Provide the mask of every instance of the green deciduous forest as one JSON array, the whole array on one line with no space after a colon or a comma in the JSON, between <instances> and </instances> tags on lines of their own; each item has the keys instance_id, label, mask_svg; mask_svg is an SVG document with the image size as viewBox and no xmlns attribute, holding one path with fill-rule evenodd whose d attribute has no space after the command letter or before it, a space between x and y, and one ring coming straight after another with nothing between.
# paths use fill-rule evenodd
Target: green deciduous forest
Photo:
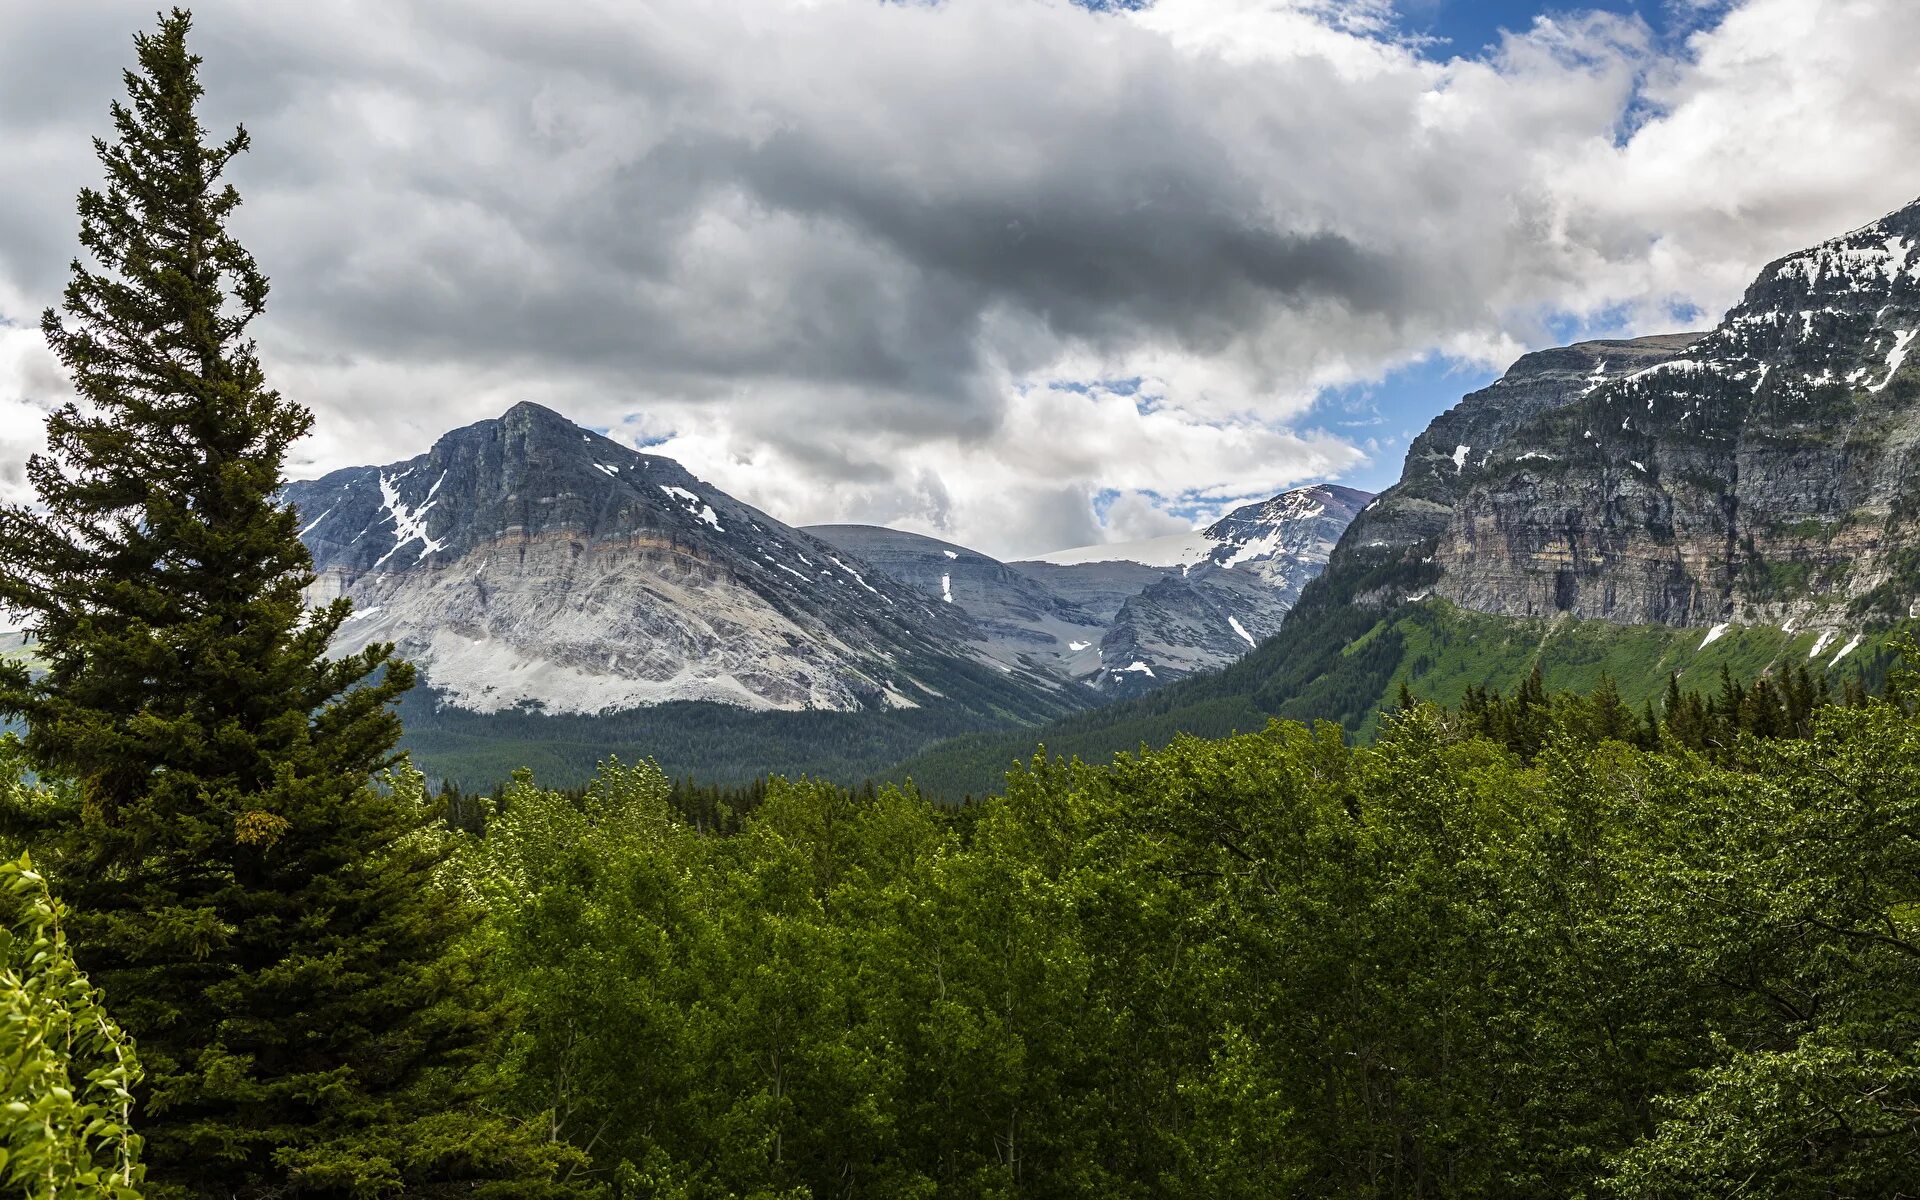
<instances>
[{"instance_id":1,"label":"green deciduous forest","mask_svg":"<svg viewBox=\"0 0 1920 1200\"><path fill-rule=\"evenodd\" d=\"M1233 1196L1897 1195L1915 1186L1920 950L1913 925L1920 731L1907 707L1883 700L1819 705L1800 736L1733 731L1702 750L1634 748L1632 711L1595 700L1523 693L1465 712L1420 706L1397 715L1373 747L1290 723L1225 741L1190 740L1102 768L1037 759L995 800L952 811L895 788L867 797L809 782L776 782L736 834L705 836L675 810L668 781L651 768L609 765L582 797L516 782L452 870L489 911L494 965L515 983L524 1020L502 1065L523 1113L541 1113L622 1195Z\"/></svg>"},{"instance_id":2,"label":"green deciduous forest","mask_svg":"<svg viewBox=\"0 0 1920 1200\"><path fill-rule=\"evenodd\" d=\"M410 669L383 646L337 660L326 649L350 605L306 606L312 566L276 493L286 450L312 418L267 387L247 333L267 282L224 226L239 197L219 179L247 136L206 142L186 13L136 40L140 66L99 150L109 183L81 198L83 264L45 330L86 400L52 416L52 451L29 466L41 505L0 511L0 602L33 615L36 662L0 666L0 709L26 722L0 752L0 1195L59 1199L476 1197L632 1200L1154 1197L1878 1197L1920 1194L1920 650L1909 643L1841 687L1798 668L1628 698L1604 670L1585 689L1550 691L1538 669L1507 690L1470 682L1441 704L1402 683L1372 742L1296 721L1089 764L1036 754L991 798L949 807L914 789L774 778L722 789L609 759L584 788L549 789L524 770L490 797L434 788L396 749Z\"/></svg>"}]
</instances>

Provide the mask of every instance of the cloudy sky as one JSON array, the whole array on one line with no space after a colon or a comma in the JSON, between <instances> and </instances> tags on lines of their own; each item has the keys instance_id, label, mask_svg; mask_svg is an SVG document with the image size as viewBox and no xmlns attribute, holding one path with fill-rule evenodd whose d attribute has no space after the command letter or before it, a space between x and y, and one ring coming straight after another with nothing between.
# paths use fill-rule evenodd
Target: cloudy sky
<instances>
[{"instance_id":1,"label":"cloudy sky","mask_svg":"<svg viewBox=\"0 0 1920 1200\"><path fill-rule=\"evenodd\" d=\"M663 454L790 523L853 519L923 530L1006 556L1182 529L1239 500L1326 478L1377 488L1394 477L1409 434L1526 349L1576 338L1710 325L1767 259L1873 219L1920 196L1920 5L1908 0L1615 0L1596 8L1510 0L937 0L574 0L317 0L301 6L206 0L195 7L210 124L247 123L257 148L233 173L246 198L237 228L276 283L261 337L274 382L319 416L297 473L415 455L439 433L530 398ZM22 499L20 465L64 385L35 328L74 251L73 194L98 176L89 148L154 0L0 0L0 498Z\"/></svg>"}]
</instances>

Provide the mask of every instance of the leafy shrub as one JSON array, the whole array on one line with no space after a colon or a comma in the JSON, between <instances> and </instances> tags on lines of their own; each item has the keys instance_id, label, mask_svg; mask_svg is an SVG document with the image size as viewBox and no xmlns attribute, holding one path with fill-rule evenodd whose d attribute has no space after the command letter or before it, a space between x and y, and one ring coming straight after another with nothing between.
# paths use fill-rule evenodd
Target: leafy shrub
<instances>
[{"instance_id":1,"label":"leafy shrub","mask_svg":"<svg viewBox=\"0 0 1920 1200\"><path fill-rule=\"evenodd\" d=\"M131 1040L105 1011L101 993L75 965L60 923L65 912L24 853L17 861L0 863L0 1180L10 1195L35 1200L128 1200L138 1197L143 1170L139 1163L140 1137L131 1130L132 1089L142 1077Z\"/></svg>"}]
</instances>

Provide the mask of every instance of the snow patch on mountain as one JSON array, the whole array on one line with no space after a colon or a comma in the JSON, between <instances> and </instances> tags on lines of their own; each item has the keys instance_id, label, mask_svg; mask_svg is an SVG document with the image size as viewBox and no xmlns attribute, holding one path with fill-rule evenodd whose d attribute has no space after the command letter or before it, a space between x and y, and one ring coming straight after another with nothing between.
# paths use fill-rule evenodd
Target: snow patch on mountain
<instances>
[{"instance_id":1,"label":"snow patch on mountain","mask_svg":"<svg viewBox=\"0 0 1920 1200\"><path fill-rule=\"evenodd\" d=\"M1884 391L1898 373L1908 353L1917 330L1896 330L1895 342L1886 359L1887 374L1878 385L1869 385L1867 391L1877 394Z\"/></svg>"},{"instance_id":2,"label":"snow patch on mountain","mask_svg":"<svg viewBox=\"0 0 1920 1200\"><path fill-rule=\"evenodd\" d=\"M725 532L711 506L694 493L682 487L669 485L661 485L660 490L682 501L689 512L702 522L710 526L717 532ZM617 475L616 471L607 472ZM601 470L608 470L603 465Z\"/></svg>"},{"instance_id":3,"label":"snow patch on mountain","mask_svg":"<svg viewBox=\"0 0 1920 1200\"><path fill-rule=\"evenodd\" d=\"M430 490L424 502L417 508L412 508L402 501L395 485L404 474L391 480L383 471L378 475L384 510L391 516L395 529L395 543L374 565L377 569L402 548L417 540L423 544L416 557L423 559L444 548L445 543L431 538L425 531L426 515L436 504L435 497L447 475L444 470Z\"/></svg>"}]
</instances>

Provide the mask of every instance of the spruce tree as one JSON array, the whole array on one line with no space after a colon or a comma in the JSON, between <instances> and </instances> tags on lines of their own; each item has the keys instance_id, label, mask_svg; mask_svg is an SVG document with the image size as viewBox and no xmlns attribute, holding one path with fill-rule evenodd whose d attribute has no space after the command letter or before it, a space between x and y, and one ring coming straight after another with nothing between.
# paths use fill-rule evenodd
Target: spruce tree
<instances>
[{"instance_id":1,"label":"spruce tree","mask_svg":"<svg viewBox=\"0 0 1920 1200\"><path fill-rule=\"evenodd\" d=\"M244 129L210 144L195 112L202 93L186 12L176 9L135 41L139 65L111 110L116 138L94 142L107 182L79 195L80 240L92 263L75 260L61 312L48 310L42 328L81 397L48 418L49 451L27 467L41 504L0 510L0 604L26 615L46 671L32 680L17 664L0 673L0 709L27 719L26 752L38 773L76 781L75 802L60 810L10 813L67 896L78 957L136 1037L149 1075L139 1108L153 1196L542 1195L552 1190L546 1149L477 1109L464 1082L500 1024L500 1009L471 982L470 911L434 883L440 853L420 790L377 786L401 731L391 704L414 680L387 645L335 660L326 650L350 605L309 610L303 596L314 575L291 509L277 499L287 447L310 428L310 413L267 387L249 330L267 300L268 280L226 226L240 199L222 174L249 143Z\"/></svg>"}]
</instances>

